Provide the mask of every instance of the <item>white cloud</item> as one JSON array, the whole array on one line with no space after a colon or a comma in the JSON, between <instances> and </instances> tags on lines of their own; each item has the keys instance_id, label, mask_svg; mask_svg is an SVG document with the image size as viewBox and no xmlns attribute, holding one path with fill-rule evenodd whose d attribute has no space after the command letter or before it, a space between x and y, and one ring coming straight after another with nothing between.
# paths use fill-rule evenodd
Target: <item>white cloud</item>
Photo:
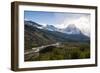
<instances>
[{"instance_id":1,"label":"white cloud","mask_svg":"<svg viewBox=\"0 0 100 73\"><path fill-rule=\"evenodd\" d=\"M66 27L70 24L75 24L77 28L78 27L85 35L89 36L90 34L90 16L81 16L81 17L76 19L72 19L68 21L66 21L65 19L64 24L68 24L66 25L65 26ZM64 26L63 26L63 27L64 27Z\"/></svg>"},{"instance_id":2,"label":"white cloud","mask_svg":"<svg viewBox=\"0 0 100 73\"><path fill-rule=\"evenodd\" d=\"M77 28L79 28L85 35L89 36L90 34L90 15L82 15L79 17L74 18L76 17L69 17L68 19L68 17L63 20L65 21L61 22L60 23L60 24L53 25L56 27L62 29L66 28L67 26L71 24L75 24Z\"/></svg>"}]
</instances>

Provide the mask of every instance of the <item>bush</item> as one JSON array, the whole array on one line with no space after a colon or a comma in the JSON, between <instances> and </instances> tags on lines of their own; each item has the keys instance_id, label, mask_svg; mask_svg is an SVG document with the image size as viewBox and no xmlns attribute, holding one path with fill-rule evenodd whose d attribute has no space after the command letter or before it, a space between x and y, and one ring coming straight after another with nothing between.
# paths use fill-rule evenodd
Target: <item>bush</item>
<instances>
[{"instance_id":1,"label":"bush","mask_svg":"<svg viewBox=\"0 0 100 73\"><path fill-rule=\"evenodd\" d=\"M31 62L32 60L34 61L41 60L39 61L44 60L57 60L70 59L81 59L90 58L90 49L89 44L86 44L82 43L84 44L80 43L82 44L77 43L73 44L75 43L68 43L65 45L64 43L63 46L57 47L51 46L44 49L39 52L39 56L35 58L30 58Z\"/></svg>"}]
</instances>

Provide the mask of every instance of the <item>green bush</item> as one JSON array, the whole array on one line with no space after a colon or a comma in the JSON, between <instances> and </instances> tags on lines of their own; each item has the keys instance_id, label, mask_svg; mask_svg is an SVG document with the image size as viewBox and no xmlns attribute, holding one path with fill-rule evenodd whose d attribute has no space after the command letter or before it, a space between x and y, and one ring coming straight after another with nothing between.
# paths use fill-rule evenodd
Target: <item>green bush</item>
<instances>
[{"instance_id":1,"label":"green bush","mask_svg":"<svg viewBox=\"0 0 100 73\"><path fill-rule=\"evenodd\" d=\"M44 49L39 52L39 56L35 58L33 57L32 59L32 57L28 60L34 61L36 61L41 60L39 61L46 60L57 60L70 59L81 59L90 58L90 49L89 44L86 44L82 43L84 44L80 43L66 43L68 44L64 44L59 47L48 47Z\"/></svg>"}]
</instances>

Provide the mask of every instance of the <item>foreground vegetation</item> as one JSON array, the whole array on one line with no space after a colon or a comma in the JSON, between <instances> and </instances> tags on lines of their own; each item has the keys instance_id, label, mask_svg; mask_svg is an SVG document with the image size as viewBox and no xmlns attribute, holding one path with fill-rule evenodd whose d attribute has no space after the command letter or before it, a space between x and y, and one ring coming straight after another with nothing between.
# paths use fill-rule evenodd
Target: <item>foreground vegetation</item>
<instances>
[{"instance_id":1,"label":"foreground vegetation","mask_svg":"<svg viewBox=\"0 0 100 73\"><path fill-rule=\"evenodd\" d=\"M90 58L90 47L89 43L80 43L76 42L78 43L74 42L76 43L72 42L65 42L67 43L62 43L58 46L60 47L52 46L50 46L43 49L44 50L39 51L39 56L35 57L31 57L26 61L41 61L44 60L42 61L47 60L56 60L71 59L83 59Z\"/></svg>"}]
</instances>

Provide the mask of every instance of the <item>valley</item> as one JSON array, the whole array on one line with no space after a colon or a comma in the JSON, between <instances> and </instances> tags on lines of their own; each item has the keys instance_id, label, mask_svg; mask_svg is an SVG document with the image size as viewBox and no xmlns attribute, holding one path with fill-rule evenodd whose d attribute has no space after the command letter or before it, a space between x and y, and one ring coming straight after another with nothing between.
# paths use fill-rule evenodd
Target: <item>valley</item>
<instances>
[{"instance_id":1,"label":"valley","mask_svg":"<svg viewBox=\"0 0 100 73\"><path fill-rule=\"evenodd\" d=\"M25 29L24 34L25 44L24 42L25 47L24 52L24 60L27 61L40 61L51 60L55 60L72 59L83 59L90 58L90 38L82 33L81 34L81 30L76 27L77 26L72 25L68 27L67 26L66 33L64 28L64 32L60 31L56 28L53 26L48 26L48 28L41 25L35 22L31 21L24 21L25 26L24 29Z\"/></svg>"}]
</instances>

